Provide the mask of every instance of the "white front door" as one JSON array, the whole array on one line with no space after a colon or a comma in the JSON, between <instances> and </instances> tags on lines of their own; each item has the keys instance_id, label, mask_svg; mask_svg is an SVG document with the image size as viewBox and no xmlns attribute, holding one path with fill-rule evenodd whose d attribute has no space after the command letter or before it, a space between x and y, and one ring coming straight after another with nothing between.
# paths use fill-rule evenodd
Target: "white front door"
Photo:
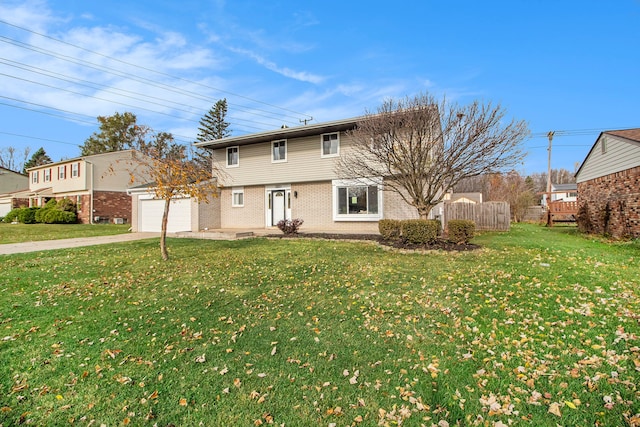
<instances>
[{"instance_id":1,"label":"white front door","mask_svg":"<svg viewBox=\"0 0 640 427\"><path fill-rule=\"evenodd\" d=\"M266 217L265 220L267 227L275 227L279 221L286 219L291 219L291 190L290 185L269 186L265 188Z\"/></svg>"},{"instance_id":2,"label":"white front door","mask_svg":"<svg viewBox=\"0 0 640 427\"><path fill-rule=\"evenodd\" d=\"M286 212L287 194L286 190L282 189L280 190L275 190L271 191L272 207L272 225L277 225L279 221L286 219Z\"/></svg>"}]
</instances>

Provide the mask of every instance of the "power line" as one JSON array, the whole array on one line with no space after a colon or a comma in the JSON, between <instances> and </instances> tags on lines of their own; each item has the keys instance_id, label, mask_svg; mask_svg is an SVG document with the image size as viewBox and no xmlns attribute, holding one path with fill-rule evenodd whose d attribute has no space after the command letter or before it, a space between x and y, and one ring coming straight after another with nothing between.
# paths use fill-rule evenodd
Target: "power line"
<instances>
[{"instance_id":1,"label":"power line","mask_svg":"<svg viewBox=\"0 0 640 427\"><path fill-rule=\"evenodd\" d=\"M101 57L129 66L137 68L163 76L182 81L212 90L223 93L273 108L295 114L298 116L305 116L313 119L310 115L261 101L242 95L208 85L195 81L176 76L132 63L97 52L38 32L8 22L0 19L0 23L52 40L59 43L64 44ZM259 111L266 112L262 110L256 109ZM294 118L299 119L299 117L295 117ZM240 106L244 108L248 107Z\"/></svg>"},{"instance_id":2,"label":"power line","mask_svg":"<svg viewBox=\"0 0 640 427\"><path fill-rule=\"evenodd\" d=\"M52 142L70 145L73 145L77 147L81 146L78 144L57 140L51 139L32 136L30 136L19 134L0 131L0 134L7 135L15 137L25 138L38 140Z\"/></svg>"}]
</instances>

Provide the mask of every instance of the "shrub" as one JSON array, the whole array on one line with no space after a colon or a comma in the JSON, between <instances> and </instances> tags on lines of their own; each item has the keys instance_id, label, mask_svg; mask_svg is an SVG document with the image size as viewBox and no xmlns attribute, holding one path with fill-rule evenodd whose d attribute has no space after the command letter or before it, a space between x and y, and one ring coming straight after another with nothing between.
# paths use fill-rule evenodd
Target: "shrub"
<instances>
[{"instance_id":1,"label":"shrub","mask_svg":"<svg viewBox=\"0 0 640 427\"><path fill-rule=\"evenodd\" d=\"M41 210L46 212L42 217L44 223L49 224L68 224L77 222L77 217L75 213L61 210L53 209L45 209Z\"/></svg>"},{"instance_id":2,"label":"shrub","mask_svg":"<svg viewBox=\"0 0 640 427\"><path fill-rule=\"evenodd\" d=\"M584 202L579 208L576 217L577 226L579 231L583 233L593 233L594 229L591 219L588 204Z\"/></svg>"},{"instance_id":3,"label":"shrub","mask_svg":"<svg viewBox=\"0 0 640 427\"><path fill-rule=\"evenodd\" d=\"M15 208L17 209L13 209L4 217L3 221L7 223L10 223L17 219L19 211L22 208Z\"/></svg>"},{"instance_id":4,"label":"shrub","mask_svg":"<svg viewBox=\"0 0 640 427\"><path fill-rule=\"evenodd\" d=\"M77 222L76 205L68 199L62 199L58 201L51 199L46 203L44 207L37 212L35 218L37 222L49 224L68 224Z\"/></svg>"},{"instance_id":5,"label":"shrub","mask_svg":"<svg viewBox=\"0 0 640 427\"><path fill-rule=\"evenodd\" d=\"M401 235L402 227L402 221L398 220L388 219L383 219L378 222L379 227L379 231L384 240L396 240L400 239Z\"/></svg>"},{"instance_id":6,"label":"shrub","mask_svg":"<svg viewBox=\"0 0 640 427\"><path fill-rule=\"evenodd\" d=\"M304 220L300 219L285 220L278 221L277 227L286 235L298 234L299 227L303 224Z\"/></svg>"},{"instance_id":7,"label":"shrub","mask_svg":"<svg viewBox=\"0 0 640 427\"><path fill-rule=\"evenodd\" d=\"M473 238L475 231L475 222L470 220L450 220L448 223L448 240L454 243L462 243L467 244Z\"/></svg>"},{"instance_id":8,"label":"shrub","mask_svg":"<svg viewBox=\"0 0 640 427\"><path fill-rule=\"evenodd\" d=\"M18 214L17 218L20 223L27 224L31 224L36 223L36 213L41 209L37 207L26 207L24 208L20 208Z\"/></svg>"},{"instance_id":9,"label":"shrub","mask_svg":"<svg viewBox=\"0 0 640 427\"><path fill-rule=\"evenodd\" d=\"M410 243L417 244L423 244L432 243L436 241L438 237L440 229L440 222L437 220L429 220L417 219L415 220L408 220L402 221L401 235L403 240Z\"/></svg>"}]
</instances>

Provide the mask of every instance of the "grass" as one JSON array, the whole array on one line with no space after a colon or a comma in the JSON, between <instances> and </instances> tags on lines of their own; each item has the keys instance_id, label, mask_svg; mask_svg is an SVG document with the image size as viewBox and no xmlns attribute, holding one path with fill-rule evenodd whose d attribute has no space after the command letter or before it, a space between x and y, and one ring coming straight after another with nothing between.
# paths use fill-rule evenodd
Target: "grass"
<instances>
[{"instance_id":1,"label":"grass","mask_svg":"<svg viewBox=\"0 0 640 427\"><path fill-rule=\"evenodd\" d=\"M635 243L615 244L583 238L572 229L519 225L506 234L487 233L475 238L485 249L468 253L401 254L371 244L313 240L246 240L229 242L171 239L171 261L160 262L157 242L149 241L1 257L0 284L0 424L65 425L268 425L302 426L451 425L592 425L609 426L638 425L640 409L640 347L639 248Z\"/></svg>"},{"instance_id":2,"label":"grass","mask_svg":"<svg viewBox=\"0 0 640 427\"><path fill-rule=\"evenodd\" d=\"M52 240L82 237L90 237L128 233L130 226L129 224L120 225L108 224L11 224L0 222L0 244L28 242L33 241Z\"/></svg>"}]
</instances>

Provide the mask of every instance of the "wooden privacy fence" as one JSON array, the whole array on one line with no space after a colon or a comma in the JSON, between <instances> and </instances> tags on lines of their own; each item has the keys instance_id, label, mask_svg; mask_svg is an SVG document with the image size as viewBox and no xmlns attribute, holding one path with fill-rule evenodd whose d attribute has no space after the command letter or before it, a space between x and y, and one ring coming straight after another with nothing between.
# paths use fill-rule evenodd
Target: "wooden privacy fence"
<instances>
[{"instance_id":1,"label":"wooden privacy fence","mask_svg":"<svg viewBox=\"0 0 640 427\"><path fill-rule=\"evenodd\" d=\"M486 202L477 204L471 203L457 203L445 202L443 212L443 227L447 228L448 221L458 219L471 220L475 222L476 226L476 230L499 231L508 231L510 228L510 207L508 202Z\"/></svg>"}]
</instances>

